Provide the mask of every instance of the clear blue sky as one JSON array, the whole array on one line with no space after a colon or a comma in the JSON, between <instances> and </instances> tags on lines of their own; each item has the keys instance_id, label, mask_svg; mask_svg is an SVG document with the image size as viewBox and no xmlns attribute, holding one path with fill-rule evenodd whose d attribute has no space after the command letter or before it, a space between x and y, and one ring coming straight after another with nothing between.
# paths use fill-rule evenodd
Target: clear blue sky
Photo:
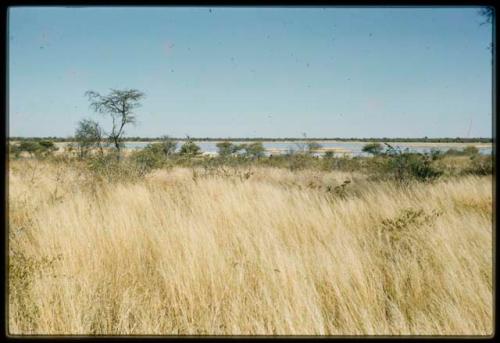
<instances>
[{"instance_id":1,"label":"clear blue sky","mask_svg":"<svg viewBox=\"0 0 500 343\"><path fill-rule=\"evenodd\" d=\"M477 8L248 8L91 7L75 8L52 7L12 7L9 11L9 136L70 136L81 118L90 117L108 126L106 119L90 110L84 92L91 89L105 94L111 88L135 88L147 93L142 107L137 110L138 124L125 130L127 136L157 136L161 135L207 137L300 137L304 131L310 137L491 137L492 125L491 53L488 47L492 38L491 25L483 25Z\"/></svg>"}]
</instances>

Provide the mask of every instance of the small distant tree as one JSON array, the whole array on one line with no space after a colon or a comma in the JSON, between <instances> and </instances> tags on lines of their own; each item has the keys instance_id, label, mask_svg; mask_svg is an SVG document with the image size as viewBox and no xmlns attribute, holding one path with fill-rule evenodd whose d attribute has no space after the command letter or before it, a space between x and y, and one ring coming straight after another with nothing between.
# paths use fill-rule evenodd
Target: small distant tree
<instances>
[{"instance_id":1,"label":"small distant tree","mask_svg":"<svg viewBox=\"0 0 500 343\"><path fill-rule=\"evenodd\" d=\"M233 149L233 145L232 143L228 141L223 141L225 142L220 142L216 144L216 148L217 146L219 156L224 157L231 155Z\"/></svg>"},{"instance_id":2,"label":"small distant tree","mask_svg":"<svg viewBox=\"0 0 500 343\"><path fill-rule=\"evenodd\" d=\"M128 89L120 90L112 89L108 95L102 95L94 91L87 91L85 94L88 98L90 102L90 107L96 112L109 115L112 120L112 128L109 134L108 139L115 147L117 154L117 159L120 159L120 152L122 145L122 138L124 134L124 127L128 124L136 124L136 118L133 112L136 108L140 107L140 102L145 94L135 89Z\"/></svg>"},{"instance_id":3,"label":"small distant tree","mask_svg":"<svg viewBox=\"0 0 500 343\"><path fill-rule=\"evenodd\" d=\"M92 120L88 119L84 119L78 122L77 128L75 132L75 139L79 152L80 158L83 158L88 155L89 151L95 148L98 148L101 155L103 154L102 142L103 138L103 133L101 128L99 124Z\"/></svg>"},{"instance_id":4,"label":"small distant tree","mask_svg":"<svg viewBox=\"0 0 500 343\"><path fill-rule=\"evenodd\" d=\"M162 151L165 156L170 156L174 154L177 148L177 142L168 136L167 137L166 135L161 137L160 142L158 143L161 148Z\"/></svg>"},{"instance_id":5,"label":"small distant tree","mask_svg":"<svg viewBox=\"0 0 500 343\"><path fill-rule=\"evenodd\" d=\"M188 156L191 157L199 155L201 152L200 153L201 148L195 143L191 139L187 138L189 139L181 146L179 153L184 156Z\"/></svg>"},{"instance_id":6,"label":"small distant tree","mask_svg":"<svg viewBox=\"0 0 500 343\"><path fill-rule=\"evenodd\" d=\"M259 158L264 156L265 150L264 146L263 146L262 142L253 142L255 143L245 144L243 147L246 156L254 158Z\"/></svg>"},{"instance_id":7,"label":"small distant tree","mask_svg":"<svg viewBox=\"0 0 500 343\"><path fill-rule=\"evenodd\" d=\"M243 149L243 146L238 145L232 143L228 141L224 141L216 144L218 151L219 156L224 157L225 157L229 156L238 152L238 151Z\"/></svg>"},{"instance_id":8,"label":"small distant tree","mask_svg":"<svg viewBox=\"0 0 500 343\"><path fill-rule=\"evenodd\" d=\"M369 143L363 146L365 147L362 148L362 152L368 153L373 155L376 156L381 154L383 150L383 146L379 143L377 142L373 142L375 143Z\"/></svg>"}]
</instances>

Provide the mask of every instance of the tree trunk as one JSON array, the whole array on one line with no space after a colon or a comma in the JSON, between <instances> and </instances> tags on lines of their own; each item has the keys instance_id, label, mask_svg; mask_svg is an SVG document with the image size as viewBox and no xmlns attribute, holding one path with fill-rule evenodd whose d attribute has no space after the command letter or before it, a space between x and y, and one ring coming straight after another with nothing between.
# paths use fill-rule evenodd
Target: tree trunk
<instances>
[{"instance_id":1,"label":"tree trunk","mask_svg":"<svg viewBox=\"0 0 500 343\"><path fill-rule=\"evenodd\" d=\"M120 159L120 146L119 141L117 136L115 139L114 137L114 142L117 153L116 156L118 162Z\"/></svg>"}]
</instances>

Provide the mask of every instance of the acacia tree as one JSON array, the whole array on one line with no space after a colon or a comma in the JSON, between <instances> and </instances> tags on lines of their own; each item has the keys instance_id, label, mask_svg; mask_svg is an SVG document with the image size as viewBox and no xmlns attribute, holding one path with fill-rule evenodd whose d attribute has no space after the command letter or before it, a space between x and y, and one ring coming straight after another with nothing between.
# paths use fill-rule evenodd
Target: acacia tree
<instances>
[{"instance_id":1,"label":"acacia tree","mask_svg":"<svg viewBox=\"0 0 500 343\"><path fill-rule=\"evenodd\" d=\"M135 124L136 120L133 110L140 107L140 101L144 96L145 94L135 89L127 89L121 90L111 89L111 92L107 95L102 95L94 91L87 91L85 94L88 98L90 102L90 106L96 113L107 114L112 118L112 128L108 136L109 141L113 144L117 152L117 158L119 159L122 140L125 125L130 124Z\"/></svg>"}]
</instances>

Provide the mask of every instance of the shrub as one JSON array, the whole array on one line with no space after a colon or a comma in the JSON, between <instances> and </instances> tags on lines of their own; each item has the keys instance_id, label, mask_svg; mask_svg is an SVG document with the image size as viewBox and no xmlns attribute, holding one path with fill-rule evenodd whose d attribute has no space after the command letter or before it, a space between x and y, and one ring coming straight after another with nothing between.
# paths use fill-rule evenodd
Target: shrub
<instances>
[{"instance_id":1,"label":"shrub","mask_svg":"<svg viewBox=\"0 0 500 343\"><path fill-rule=\"evenodd\" d=\"M150 144L143 149L138 151L133 152L130 158L135 163L141 174L144 174L154 169L162 167L165 160L165 158L162 150L160 144Z\"/></svg>"},{"instance_id":2,"label":"shrub","mask_svg":"<svg viewBox=\"0 0 500 343\"><path fill-rule=\"evenodd\" d=\"M333 158L335 154L334 151L326 151L323 156L325 159L329 159Z\"/></svg>"},{"instance_id":3,"label":"shrub","mask_svg":"<svg viewBox=\"0 0 500 343\"><path fill-rule=\"evenodd\" d=\"M383 150L383 146L379 143L377 142L373 142L375 143L371 143L364 145L363 149L362 147L362 152L368 153L376 156L377 155L381 154Z\"/></svg>"},{"instance_id":4,"label":"shrub","mask_svg":"<svg viewBox=\"0 0 500 343\"><path fill-rule=\"evenodd\" d=\"M180 151L179 153L184 156L188 156L191 157L199 155L201 152L200 153L201 148L191 140L188 140L181 146Z\"/></svg>"},{"instance_id":5,"label":"shrub","mask_svg":"<svg viewBox=\"0 0 500 343\"><path fill-rule=\"evenodd\" d=\"M19 148L19 144L9 144L9 155L14 156L14 158L19 158L21 153L21 150Z\"/></svg>"},{"instance_id":6,"label":"shrub","mask_svg":"<svg viewBox=\"0 0 500 343\"><path fill-rule=\"evenodd\" d=\"M219 156L224 157L226 157L238 152L239 150L243 149L243 146L236 145L228 141L223 141L225 142L220 142L216 144L218 151Z\"/></svg>"},{"instance_id":7,"label":"shrub","mask_svg":"<svg viewBox=\"0 0 500 343\"><path fill-rule=\"evenodd\" d=\"M264 151L265 153L265 148L261 142L253 142L255 143L246 144L242 144L240 147L245 150L245 156L253 158L259 158L265 156Z\"/></svg>"},{"instance_id":8,"label":"shrub","mask_svg":"<svg viewBox=\"0 0 500 343\"><path fill-rule=\"evenodd\" d=\"M76 142L79 152L79 157L82 159L86 157L93 149L98 148L100 153L103 154L103 150L102 145L103 140L102 135L103 135L102 130L99 124L92 120L88 119L84 119L79 122L75 132L74 138Z\"/></svg>"},{"instance_id":9,"label":"shrub","mask_svg":"<svg viewBox=\"0 0 500 343\"><path fill-rule=\"evenodd\" d=\"M462 152L456 149L452 148L451 148L446 151L445 155L449 155L454 156L463 154L462 153Z\"/></svg>"},{"instance_id":10,"label":"shrub","mask_svg":"<svg viewBox=\"0 0 500 343\"><path fill-rule=\"evenodd\" d=\"M115 182L122 181L126 182L131 181L136 181L146 173L149 169L146 164L134 163L136 159L132 158L127 160L123 159L118 159L117 156L120 153L116 150L115 150L103 155L97 155L89 157L86 161L87 170L90 172L90 177L89 182L94 186L95 181L101 181L105 180L109 182Z\"/></svg>"},{"instance_id":11,"label":"shrub","mask_svg":"<svg viewBox=\"0 0 500 343\"><path fill-rule=\"evenodd\" d=\"M493 174L493 157L489 156L473 155L470 159L470 163L468 167L463 171L464 174L483 175L489 175Z\"/></svg>"},{"instance_id":12,"label":"shrub","mask_svg":"<svg viewBox=\"0 0 500 343\"><path fill-rule=\"evenodd\" d=\"M288 164L288 168L292 171L298 170L302 170L306 168L309 165L310 159L308 156L301 154L297 154L293 155L287 156Z\"/></svg>"},{"instance_id":13,"label":"shrub","mask_svg":"<svg viewBox=\"0 0 500 343\"><path fill-rule=\"evenodd\" d=\"M444 154L448 155L461 156L466 155L471 156L479 154L479 151L477 147L470 145L461 150L459 150L452 148L448 149L446 153Z\"/></svg>"},{"instance_id":14,"label":"shrub","mask_svg":"<svg viewBox=\"0 0 500 343\"><path fill-rule=\"evenodd\" d=\"M471 156L480 154L479 153L479 151L477 147L471 145L469 146L468 146L463 149L463 153L466 155L470 155Z\"/></svg>"},{"instance_id":15,"label":"shrub","mask_svg":"<svg viewBox=\"0 0 500 343\"><path fill-rule=\"evenodd\" d=\"M58 149L52 141L44 140L41 141L37 143L40 145L42 150L47 151L54 151Z\"/></svg>"},{"instance_id":16,"label":"shrub","mask_svg":"<svg viewBox=\"0 0 500 343\"><path fill-rule=\"evenodd\" d=\"M21 152L26 152L30 154L31 156L36 155L38 154L41 148L41 146L37 143L39 142L29 141L24 141L19 144L18 149Z\"/></svg>"},{"instance_id":17,"label":"shrub","mask_svg":"<svg viewBox=\"0 0 500 343\"><path fill-rule=\"evenodd\" d=\"M52 141L42 140L40 141L22 141L19 145L15 145L10 148L10 152L14 153L15 157L19 157L22 152L26 152L31 156L35 156L38 158L47 156L58 149Z\"/></svg>"},{"instance_id":18,"label":"shrub","mask_svg":"<svg viewBox=\"0 0 500 343\"><path fill-rule=\"evenodd\" d=\"M431 158L433 161L438 160L443 158L444 154L440 149L435 148L431 148L430 153Z\"/></svg>"},{"instance_id":19,"label":"shrub","mask_svg":"<svg viewBox=\"0 0 500 343\"><path fill-rule=\"evenodd\" d=\"M432 159L429 154L411 153L407 147L403 152L400 148L395 148L388 144L386 144L388 148L384 157L385 163L382 163L383 171L390 177L401 183L404 183L412 179L420 181L430 181L442 175L442 171L435 168L432 164Z\"/></svg>"},{"instance_id":20,"label":"shrub","mask_svg":"<svg viewBox=\"0 0 500 343\"><path fill-rule=\"evenodd\" d=\"M160 142L155 144L156 149L158 149L162 151L162 152L166 157L174 155L177 148L177 142L173 140L169 137L167 136L163 136Z\"/></svg>"}]
</instances>

